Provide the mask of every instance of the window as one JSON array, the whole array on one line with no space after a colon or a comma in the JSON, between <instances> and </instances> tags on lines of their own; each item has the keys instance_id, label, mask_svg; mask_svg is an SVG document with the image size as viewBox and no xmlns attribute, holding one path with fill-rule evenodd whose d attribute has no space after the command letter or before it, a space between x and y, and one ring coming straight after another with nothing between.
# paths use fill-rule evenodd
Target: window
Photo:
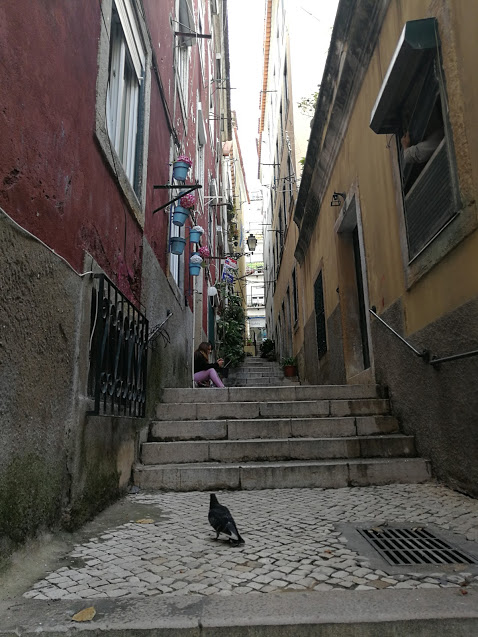
<instances>
[{"instance_id":1,"label":"window","mask_svg":"<svg viewBox=\"0 0 478 637\"><path fill-rule=\"evenodd\" d=\"M169 265L170 269L170 274L180 288L180 267L181 263L184 258L184 255L177 255L170 253L170 261ZM170 225L171 229L171 237L177 237L181 236L181 228L171 223Z\"/></svg>"},{"instance_id":2,"label":"window","mask_svg":"<svg viewBox=\"0 0 478 637\"><path fill-rule=\"evenodd\" d=\"M397 143L403 147L399 151L402 187L409 253L410 259L414 258L455 214L458 208L453 182L453 166L451 154L451 141L446 140L440 89L440 78L438 56L429 63L428 68L423 68L401 110L402 116L402 127L400 141L396 135Z\"/></svg>"},{"instance_id":3,"label":"window","mask_svg":"<svg viewBox=\"0 0 478 637\"><path fill-rule=\"evenodd\" d=\"M222 69L221 54L216 54L216 56L215 79L219 87L222 79Z\"/></svg>"},{"instance_id":4,"label":"window","mask_svg":"<svg viewBox=\"0 0 478 637\"><path fill-rule=\"evenodd\" d=\"M395 133L398 153L409 262L413 261L448 224L460 208L453 148L447 117L446 97L436 19L430 18L406 23L372 113L371 127L376 133Z\"/></svg>"},{"instance_id":5,"label":"window","mask_svg":"<svg viewBox=\"0 0 478 637\"><path fill-rule=\"evenodd\" d=\"M197 118L197 137L196 162L195 177L199 184L204 185L204 178L205 146L207 138L201 102L198 103ZM199 198L203 206L204 204L204 195L203 188L199 189L198 188Z\"/></svg>"},{"instance_id":6,"label":"window","mask_svg":"<svg viewBox=\"0 0 478 637\"><path fill-rule=\"evenodd\" d=\"M186 113L188 106L188 92L189 70L189 47L180 44L177 49L177 65L178 83L184 111Z\"/></svg>"},{"instance_id":7,"label":"window","mask_svg":"<svg viewBox=\"0 0 478 637\"><path fill-rule=\"evenodd\" d=\"M149 111L148 104L150 88L150 65L151 51L146 34L146 26L135 0L103 0L102 11L105 16L112 16L109 30L102 19L99 46L99 59L97 84L96 123L96 135L101 149L107 161L118 178L119 185L140 223L144 223L144 215L141 205L145 198L145 175L149 121Z\"/></svg>"},{"instance_id":8,"label":"window","mask_svg":"<svg viewBox=\"0 0 478 637\"><path fill-rule=\"evenodd\" d=\"M179 91L183 110L183 116L186 117L189 100L189 69L190 51L189 47L193 44L193 38L186 35L176 37L176 68ZM194 20L187 0L179 0L178 9L178 16L177 20L178 24L178 30L184 33L195 32Z\"/></svg>"},{"instance_id":9,"label":"window","mask_svg":"<svg viewBox=\"0 0 478 637\"><path fill-rule=\"evenodd\" d=\"M112 15L110 46L109 80L106 107L108 132L113 145L121 161L129 181L137 193L137 181L135 177L138 171L136 154L140 97L141 88L144 78L145 54L130 2L126 0L114 0Z\"/></svg>"},{"instance_id":10,"label":"window","mask_svg":"<svg viewBox=\"0 0 478 637\"><path fill-rule=\"evenodd\" d=\"M286 61L284 65L283 84L283 94L285 106L286 122L287 123L288 112L289 104L289 93L288 80L287 63Z\"/></svg>"}]
</instances>

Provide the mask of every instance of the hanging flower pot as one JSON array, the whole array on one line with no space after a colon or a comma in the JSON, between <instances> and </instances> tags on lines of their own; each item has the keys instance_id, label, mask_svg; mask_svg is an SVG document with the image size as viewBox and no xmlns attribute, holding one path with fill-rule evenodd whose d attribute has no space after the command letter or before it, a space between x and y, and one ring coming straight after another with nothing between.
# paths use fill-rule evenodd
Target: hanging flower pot
<instances>
[{"instance_id":1,"label":"hanging flower pot","mask_svg":"<svg viewBox=\"0 0 478 637\"><path fill-rule=\"evenodd\" d=\"M195 243L199 242L201 235L201 233L193 229L191 229L189 238L190 240L190 242Z\"/></svg>"},{"instance_id":2,"label":"hanging flower pot","mask_svg":"<svg viewBox=\"0 0 478 637\"><path fill-rule=\"evenodd\" d=\"M178 181L185 181L189 170L192 165L192 160L185 155L180 155L173 163L173 178Z\"/></svg>"},{"instance_id":3,"label":"hanging flower pot","mask_svg":"<svg viewBox=\"0 0 478 637\"><path fill-rule=\"evenodd\" d=\"M191 243L195 243L199 242L200 238L204 232L204 230L201 226L197 225L190 229L190 241Z\"/></svg>"},{"instance_id":4,"label":"hanging flower pot","mask_svg":"<svg viewBox=\"0 0 478 637\"><path fill-rule=\"evenodd\" d=\"M173 224L177 226L183 226L190 213L190 210L178 205L175 208L173 214Z\"/></svg>"},{"instance_id":5,"label":"hanging flower pot","mask_svg":"<svg viewBox=\"0 0 478 637\"><path fill-rule=\"evenodd\" d=\"M203 260L201 256L197 253L193 253L190 258L189 265L189 269L190 275L195 276L199 275L201 269L201 265Z\"/></svg>"},{"instance_id":6,"label":"hanging flower pot","mask_svg":"<svg viewBox=\"0 0 478 637\"><path fill-rule=\"evenodd\" d=\"M185 247L186 241L186 239L181 237L171 237L170 242L170 252L173 254L177 255L181 255L183 252Z\"/></svg>"}]
</instances>

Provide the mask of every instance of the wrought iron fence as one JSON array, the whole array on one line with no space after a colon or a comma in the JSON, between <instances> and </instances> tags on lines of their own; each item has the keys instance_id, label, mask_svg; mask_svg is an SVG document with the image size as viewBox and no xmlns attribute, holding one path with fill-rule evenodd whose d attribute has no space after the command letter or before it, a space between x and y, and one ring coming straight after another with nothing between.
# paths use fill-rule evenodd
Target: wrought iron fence
<instances>
[{"instance_id":1,"label":"wrought iron fence","mask_svg":"<svg viewBox=\"0 0 478 637\"><path fill-rule=\"evenodd\" d=\"M92 295L90 342L89 395L95 399L93 414L120 415L135 417L144 417L146 401L147 354L148 334L148 321L105 275L96 275Z\"/></svg>"}]
</instances>

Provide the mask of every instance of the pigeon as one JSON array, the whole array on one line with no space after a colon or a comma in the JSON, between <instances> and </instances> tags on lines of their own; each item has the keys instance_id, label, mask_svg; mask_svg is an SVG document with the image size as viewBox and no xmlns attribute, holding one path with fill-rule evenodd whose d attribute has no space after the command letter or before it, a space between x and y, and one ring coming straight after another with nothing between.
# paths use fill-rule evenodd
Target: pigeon
<instances>
[{"instance_id":1,"label":"pigeon","mask_svg":"<svg viewBox=\"0 0 478 637\"><path fill-rule=\"evenodd\" d=\"M243 544L245 543L242 537L240 536L233 518L228 508L219 503L215 494L210 494L210 505L208 517L209 522L216 532L216 541L218 538L220 533L222 533L229 537L230 542L234 545Z\"/></svg>"}]
</instances>

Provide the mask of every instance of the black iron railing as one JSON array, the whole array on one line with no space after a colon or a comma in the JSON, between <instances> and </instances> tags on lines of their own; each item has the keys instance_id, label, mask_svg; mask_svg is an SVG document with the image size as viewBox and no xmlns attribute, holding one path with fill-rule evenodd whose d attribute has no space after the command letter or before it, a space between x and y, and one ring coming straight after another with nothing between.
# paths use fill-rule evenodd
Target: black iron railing
<instances>
[{"instance_id":1,"label":"black iron railing","mask_svg":"<svg viewBox=\"0 0 478 637\"><path fill-rule=\"evenodd\" d=\"M95 275L95 282L92 293L91 325L90 332L90 356L89 395L95 398L93 414L120 415L135 417L144 417L146 401L147 351L148 337L148 321L104 274Z\"/></svg>"}]
</instances>

